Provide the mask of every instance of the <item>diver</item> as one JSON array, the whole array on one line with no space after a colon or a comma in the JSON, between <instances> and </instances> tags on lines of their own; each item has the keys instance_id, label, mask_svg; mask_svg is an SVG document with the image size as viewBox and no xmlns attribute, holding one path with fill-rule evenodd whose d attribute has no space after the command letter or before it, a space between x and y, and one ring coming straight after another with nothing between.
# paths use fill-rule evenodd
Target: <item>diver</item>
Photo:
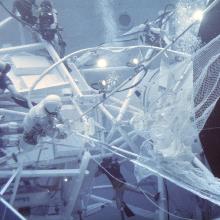
<instances>
[{"instance_id":1,"label":"diver","mask_svg":"<svg viewBox=\"0 0 220 220\"><path fill-rule=\"evenodd\" d=\"M38 144L41 139L42 138L47 136L59 139L64 139L67 137L67 133L64 130L64 121L60 113L62 105L62 102L60 97L56 95L48 95L47 97L42 100L42 101L32 108L30 110L25 117L23 121L23 129L24 129L20 142L20 149L25 150L31 150Z\"/></svg>"},{"instance_id":2,"label":"diver","mask_svg":"<svg viewBox=\"0 0 220 220\"><path fill-rule=\"evenodd\" d=\"M44 40L50 41L54 40L58 25L57 18L57 11L53 8L52 3L48 0L43 0L40 5L39 12L39 28L42 36Z\"/></svg>"},{"instance_id":3,"label":"diver","mask_svg":"<svg viewBox=\"0 0 220 220\"><path fill-rule=\"evenodd\" d=\"M18 92L15 87L13 83L9 77L6 75L10 72L11 68L11 65L8 63L1 61L0 62L0 94L2 94L4 93L6 89L10 92L11 97L15 103L25 108L29 108L28 104L27 99ZM32 104L35 105L37 104L33 102Z\"/></svg>"},{"instance_id":4,"label":"diver","mask_svg":"<svg viewBox=\"0 0 220 220\"><path fill-rule=\"evenodd\" d=\"M53 6L50 0L43 0L40 4L38 21L39 29L40 32L43 39L52 43L57 43L60 47L60 56L62 57L64 56L66 44L63 39L60 33L61 29L58 27L57 12L55 8Z\"/></svg>"},{"instance_id":5,"label":"diver","mask_svg":"<svg viewBox=\"0 0 220 220\"><path fill-rule=\"evenodd\" d=\"M13 4L12 14L13 12L15 15L17 11L21 17L22 20L27 23L31 25L31 26L35 25L37 21L37 17L35 15L34 10L36 11L38 7L36 4L36 0L15 0Z\"/></svg>"},{"instance_id":6,"label":"diver","mask_svg":"<svg viewBox=\"0 0 220 220\"><path fill-rule=\"evenodd\" d=\"M113 160L112 156L107 158L104 158L99 167L98 166L98 171L97 171L95 176L99 176L102 173L104 173L108 178L112 185L112 186L115 191L115 199L117 207L120 211L122 220L125 219L124 214L125 213L127 217L132 217L136 215L132 212L132 211L126 204L123 199L125 190L126 190L126 181L122 174L120 170L120 165L116 158Z\"/></svg>"}]
</instances>

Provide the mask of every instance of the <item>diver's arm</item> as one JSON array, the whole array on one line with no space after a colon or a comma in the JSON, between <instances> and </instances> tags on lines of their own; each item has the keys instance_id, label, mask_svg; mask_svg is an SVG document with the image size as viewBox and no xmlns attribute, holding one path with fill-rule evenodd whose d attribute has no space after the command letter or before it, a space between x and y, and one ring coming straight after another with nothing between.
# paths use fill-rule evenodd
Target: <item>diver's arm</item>
<instances>
[{"instance_id":1,"label":"diver's arm","mask_svg":"<svg viewBox=\"0 0 220 220\"><path fill-rule=\"evenodd\" d=\"M29 109L28 102L26 98L18 92L13 84L9 84L8 86L7 84L7 89L8 89L11 95L11 96L15 103L25 108ZM34 106L38 103L32 102L32 105Z\"/></svg>"},{"instance_id":2,"label":"diver's arm","mask_svg":"<svg viewBox=\"0 0 220 220\"><path fill-rule=\"evenodd\" d=\"M12 97L19 99L27 101L26 100L26 98L18 92L13 84L9 84L7 87L7 88L9 91Z\"/></svg>"}]
</instances>

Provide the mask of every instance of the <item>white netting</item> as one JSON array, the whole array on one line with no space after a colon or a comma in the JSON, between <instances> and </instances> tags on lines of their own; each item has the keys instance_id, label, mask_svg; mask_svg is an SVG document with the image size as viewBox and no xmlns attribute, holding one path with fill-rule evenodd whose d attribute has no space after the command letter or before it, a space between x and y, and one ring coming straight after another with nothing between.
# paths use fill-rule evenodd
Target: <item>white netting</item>
<instances>
[{"instance_id":1,"label":"white netting","mask_svg":"<svg viewBox=\"0 0 220 220\"><path fill-rule=\"evenodd\" d=\"M198 51L194 58L194 85L195 107L196 123L199 130L202 129L216 102L220 95L220 74L219 76L220 68L220 37L218 37L212 41L202 49Z\"/></svg>"}]
</instances>

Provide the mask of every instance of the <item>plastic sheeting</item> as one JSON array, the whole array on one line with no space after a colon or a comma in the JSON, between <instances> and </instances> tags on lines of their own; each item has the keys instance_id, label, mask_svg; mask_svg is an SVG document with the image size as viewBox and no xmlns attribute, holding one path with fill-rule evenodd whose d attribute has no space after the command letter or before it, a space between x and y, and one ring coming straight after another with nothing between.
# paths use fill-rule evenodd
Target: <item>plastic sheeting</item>
<instances>
[{"instance_id":1,"label":"plastic sheeting","mask_svg":"<svg viewBox=\"0 0 220 220\"><path fill-rule=\"evenodd\" d=\"M144 113L142 120L145 125L140 129L139 133L147 139L140 147L138 153L140 156L138 160L140 164L136 165L135 174L139 181L149 175L146 168L170 180L180 186L194 193L219 205L220 203L220 184L219 179L215 178L196 157L193 147L197 139L198 133L203 127L214 106L220 95L219 84L219 72L220 64L219 60L220 36L205 47L198 51L192 60L186 60L180 63L167 64L161 63L160 70L158 74L159 79L161 74L168 82L161 88L161 84L155 82L151 84L151 90L160 94L157 100L152 99L154 93L149 93L148 107Z\"/></svg>"}]
</instances>

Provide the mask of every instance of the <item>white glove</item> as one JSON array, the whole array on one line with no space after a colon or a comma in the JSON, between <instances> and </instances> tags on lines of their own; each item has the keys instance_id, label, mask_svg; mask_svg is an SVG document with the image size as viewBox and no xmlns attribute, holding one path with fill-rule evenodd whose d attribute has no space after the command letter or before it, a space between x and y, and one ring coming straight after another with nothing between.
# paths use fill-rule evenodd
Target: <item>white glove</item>
<instances>
[{"instance_id":1,"label":"white glove","mask_svg":"<svg viewBox=\"0 0 220 220\"><path fill-rule=\"evenodd\" d=\"M56 125L56 129L55 138L59 139L63 139L67 138L67 135L68 137L66 130L65 132L66 128L65 130L65 125L61 124L57 124L59 125Z\"/></svg>"}]
</instances>

